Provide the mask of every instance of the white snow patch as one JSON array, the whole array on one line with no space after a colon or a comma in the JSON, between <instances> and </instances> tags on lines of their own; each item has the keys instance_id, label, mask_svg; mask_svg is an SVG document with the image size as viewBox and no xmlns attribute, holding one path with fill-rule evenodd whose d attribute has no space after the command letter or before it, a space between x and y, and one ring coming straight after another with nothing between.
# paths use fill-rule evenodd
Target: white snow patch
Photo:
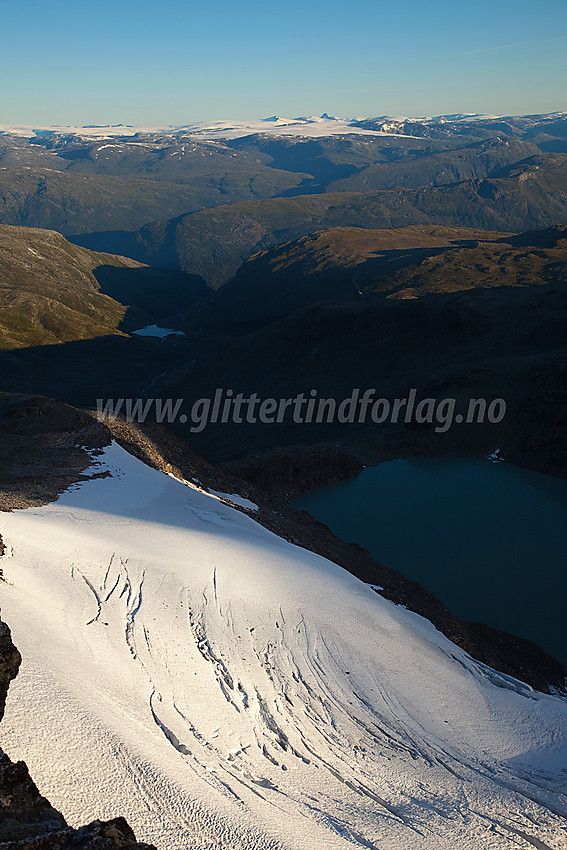
<instances>
[{"instance_id":1,"label":"white snow patch","mask_svg":"<svg viewBox=\"0 0 567 850\"><path fill-rule=\"evenodd\" d=\"M194 479L188 480L177 476L172 473L166 473L175 480L180 482L193 489L226 503L227 501L250 510L259 510L258 505L247 499L237 494L229 494L218 491L211 490L207 490L198 480Z\"/></svg>"},{"instance_id":2,"label":"white snow patch","mask_svg":"<svg viewBox=\"0 0 567 850\"><path fill-rule=\"evenodd\" d=\"M218 497L223 500L227 500L241 507L256 511L258 510L258 505L247 499L237 494L229 494L216 491L210 489L209 493Z\"/></svg>"}]
</instances>

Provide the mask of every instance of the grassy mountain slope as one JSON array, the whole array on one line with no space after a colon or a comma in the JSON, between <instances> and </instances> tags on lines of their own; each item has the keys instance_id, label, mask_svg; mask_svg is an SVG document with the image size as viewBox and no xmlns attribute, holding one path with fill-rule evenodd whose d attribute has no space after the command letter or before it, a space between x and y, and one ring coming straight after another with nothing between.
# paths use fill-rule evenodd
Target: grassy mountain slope
<instances>
[{"instance_id":1,"label":"grassy mountain slope","mask_svg":"<svg viewBox=\"0 0 567 850\"><path fill-rule=\"evenodd\" d=\"M151 308L171 309L186 307L202 293L203 284L185 275L152 270L131 259L92 252L67 242L61 234L51 231L0 225L0 347L6 349L92 338L140 326L155 316ZM159 306L156 302L155 289L159 290Z\"/></svg>"},{"instance_id":2,"label":"grassy mountain slope","mask_svg":"<svg viewBox=\"0 0 567 850\"><path fill-rule=\"evenodd\" d=\"M246 171L200 174L190 180L182 182L127 176L57 170L52 168L11 165L0 167L0 223L56 229L68 235L111 230L133 230L152 220L237 200L271 196L299 185L302 176L283 173L254 165Z\"/></svg>"}]
</instances>

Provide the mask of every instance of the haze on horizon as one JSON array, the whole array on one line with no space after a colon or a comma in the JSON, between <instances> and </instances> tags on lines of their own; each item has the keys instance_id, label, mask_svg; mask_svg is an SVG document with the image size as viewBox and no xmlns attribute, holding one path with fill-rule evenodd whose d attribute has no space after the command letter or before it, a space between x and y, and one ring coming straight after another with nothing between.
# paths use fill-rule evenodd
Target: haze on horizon
<instances>
[{"instance_id":1,"label":"haze on horizon","mask_svg":"<svg viewBox=\"0 0 567 850\"><path fill-rule=\"evenodd\" d=\"M208 9L202 4L170 0L156 7L147 0L100 1L95 7L56 0L50 3L3 1L2 8L4 42L0 63L0 123L32 125L122 123L143 126L164 126L232 118L334 114L342 117L392 115L424 116L461 112L513 115L566 110L567 44L567 7L562 0L542 0L535 9L530 1L467 0L458 6L444 0L392 4L377 0L355 0L347 6L335 0L313 0L308 4L292 0L281 8L251 0L243 7L221 0Z\"/></svg>"}]
</instances>

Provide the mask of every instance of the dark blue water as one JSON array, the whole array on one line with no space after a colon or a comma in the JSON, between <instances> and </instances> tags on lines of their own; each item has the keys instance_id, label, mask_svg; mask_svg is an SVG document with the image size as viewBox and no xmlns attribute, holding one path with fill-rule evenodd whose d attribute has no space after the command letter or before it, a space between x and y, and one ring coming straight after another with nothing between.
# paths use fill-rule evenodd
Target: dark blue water
<instances>
[{"instance_id":1,"label":"dark blue water","mask_svg":"<svg viewBox=\"0 0 567 850\"><path fill-rule=\"evenodd\" d=\"M567 665L567 482L506 464L474 459L412 459L392 461L364 470L357 478L311 491L294 502L294 506L307 511L324 523L341 539L366 546L374 558L422 584L440 598L451 611L463 619L485 623L532 640Z\"/></svg>"}]
</instances>

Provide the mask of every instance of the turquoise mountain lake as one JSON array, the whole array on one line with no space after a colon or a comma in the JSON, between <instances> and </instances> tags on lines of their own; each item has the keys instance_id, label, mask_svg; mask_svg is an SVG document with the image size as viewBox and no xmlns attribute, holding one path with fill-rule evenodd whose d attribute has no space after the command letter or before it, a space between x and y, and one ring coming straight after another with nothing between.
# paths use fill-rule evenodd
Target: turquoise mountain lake
<instances>
[{"instance_id":1,"label":"turquoise mountain lake","mask_svg":"<svg viewBox=\"0 0 567 850\"><path fill-rule=\"evenodd\" d=\"M427 587L455 614L465 620L481 622L534 641L567 666L566 614L567 610L567 482L507 464L475 459L409 459L392 461L366 469L354 479L315 489L292 503L322 521L341 539L366 546L374 558Z\"/></svg>"}]
</instances>

